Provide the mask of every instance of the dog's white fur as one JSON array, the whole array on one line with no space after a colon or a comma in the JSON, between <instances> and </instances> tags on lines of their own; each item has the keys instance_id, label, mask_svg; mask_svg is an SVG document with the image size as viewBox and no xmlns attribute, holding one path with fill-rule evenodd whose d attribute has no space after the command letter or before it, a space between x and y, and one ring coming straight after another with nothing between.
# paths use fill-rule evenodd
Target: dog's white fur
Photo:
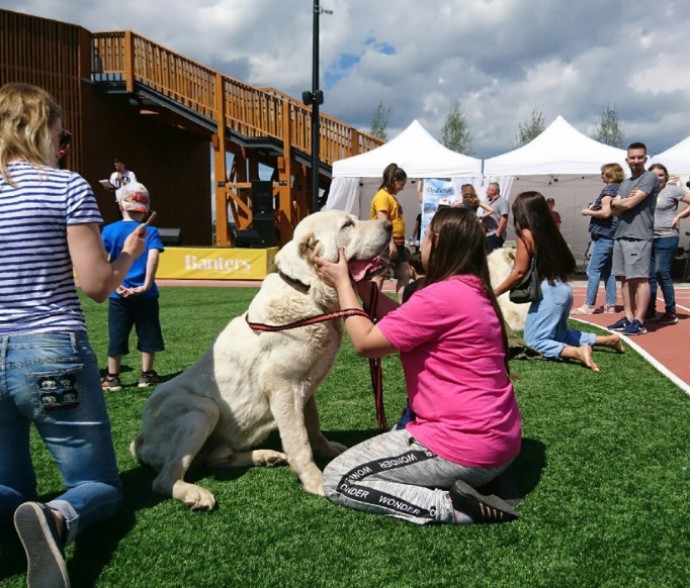
<instances>
[{"instance_id":1,"label":"dog's white fur","mask_svg":"<svg viewBox=\"0 0 690 588\"><path fill-rule=\"evenodd\" d=\"M313 451L324 456L336 456L346 448L342 444L328 441L321 432L314 392L332 367L342 338L342 319L337 319L279 332L252 331L247 322L281 325L337 310L339 306L336 291L317 278L313 262L315 256L337 261L339 247L344 247L346 259L371 259L380 254L390 241L391 229L388 221L361 221L346 212L332 210L312 214L297 225L292 240L279 251L275 261L279 272L267 276L245 314L231 321L202 358L176 378L159 386L145 406L141 430L131 445L132 454L159 472L153 483L153 490L179 499L192 509L211 510L215 504L214 496L201 486L185 482L184 477L194 460L218 467L289 464L309 493L323 494L321 472L313 462ZM277 427L285 453L266 449L252 449Z\"/></svg>"},{"instance_id":2,"label":"dog's white fur","mask_svg":"<svg viewBox=\"0 0 690 588\"><path fill-rule=\"evenodd\" d=\"M515 258L515 248L509 247L503 247L494 250L489 254L488 261L491 284L495 287L502 283L512 270L514 266ZM513 331L520 331L524 330L525 321L530 304L517 304L510 301L508 292L507 292L498 297L498 302L504 317L507 323Z\"/></svg>"}]
</instances>

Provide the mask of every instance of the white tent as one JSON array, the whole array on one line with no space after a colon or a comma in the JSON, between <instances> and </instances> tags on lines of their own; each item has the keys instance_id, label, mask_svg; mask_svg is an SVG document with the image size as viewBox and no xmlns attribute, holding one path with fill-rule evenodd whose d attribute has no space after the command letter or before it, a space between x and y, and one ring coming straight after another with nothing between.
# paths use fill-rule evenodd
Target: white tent
<instances>
[{"instance_id":1,"label":"white tent","mask_svg":"<svg viewBox=\"0 0 690 588\"><path fill-rule=\"evenodd\" d=\"M336 209L345 210L363 218L369 218L369 209L370 203L380 184L384 168L391 163L395 163L408 174L408 183L405 189L397 196L402 206L407 227L407 237L411 235L416 216L420 211L414 181L419 178L441 178L448 177L462 179L467 182L481 185L481 160L463 155L447 149L432 137L416 119L404 131L383 145L369 152L334 162L333 167L333 179L325 209Z\"/></svg>"},{"instance_id":2,"label":"white tent","mask_svg":"<svg viewBox=\"0 0 690 588\"><path fill-rule=\"evenodd\" d=\"M511 200L522 191L535 190L555 199L555 210L559 212L562 219L561 230L579 265L584 267L589 238L588 230L589 218L582 216L581 210L594 200L603 186L600 177L601 165L608 163L619 163L627 173L628 166L625 162L626 151L600 143L580 133L559 115L539 136L524 146L499 156L484 161L484 175L485 181L513 176L514 180L507 191L503 192ZM510 218L508 239L515 239Z\"/></svg>"},{"instance_id":3,"label":"white tent","mask_svg":"<svg viewBox=\"0 0 690 588\"><path fill-rule=\"evenodd\" d=\"M683 175L690 174L690 136L679 143L660 153L651 158L650 164L657 163L663 164L668 170L670 174Z\"/></svg>"}]
</instances>

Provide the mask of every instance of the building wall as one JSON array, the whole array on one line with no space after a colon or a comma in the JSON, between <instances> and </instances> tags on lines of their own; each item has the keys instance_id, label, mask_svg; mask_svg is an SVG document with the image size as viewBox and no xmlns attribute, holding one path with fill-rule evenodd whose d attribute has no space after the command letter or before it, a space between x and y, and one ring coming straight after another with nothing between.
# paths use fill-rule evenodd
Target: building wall
<instances>
[{"instance_id":1,"label":"building wall","mask_svg":"<svg viewBox=\"0 0 690 588\"><path fill-rule=\"evenodd\" d=\"M116 156L125 161L151 192L153 208L158 212L157 226L181 228L184 245L212 245L210 135L186 125L183 119L153 117L141 114L138 106L131 104L128 96L100 94L91 82L91 34L82 27L0 9L0 85L9 82L21 82L39 85L51 93L63 109L63 126L74 134L72 149L63 162L64 166L81 174L92 185L106 222L117 220L118 214L113 195L100 186L97 180L108 177L113 170L112 160Z\"/></svg>"}]
</instances>

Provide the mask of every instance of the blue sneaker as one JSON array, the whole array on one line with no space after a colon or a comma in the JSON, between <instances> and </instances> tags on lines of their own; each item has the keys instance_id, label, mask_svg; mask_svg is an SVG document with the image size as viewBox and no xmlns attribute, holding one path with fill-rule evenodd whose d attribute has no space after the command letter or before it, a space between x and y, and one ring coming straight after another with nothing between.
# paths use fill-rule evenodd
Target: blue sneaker
<instances>
[{"instance_id":1,"label":"blue sneaker","mask_svg":"<svg viewBox=\"0 0 690 588\"><path fill-rule=\"evenodd\" d=\"M623 317L611 325L606 328L617 331L622 331L628 327L632 323L626 318L628 317L624 316Z\"/></svg>"},{"instance_id":2,"label":"blue sneaker","mask_svg":"<svg viewBox=\"0 0 690 588\"><path fill-rule=\"evenodd\" d=\"M622 335L627 335L629 336L645 334L647 333L647 330L639 320L635 319L622 331Z\"/></svg>"}]
</instances>

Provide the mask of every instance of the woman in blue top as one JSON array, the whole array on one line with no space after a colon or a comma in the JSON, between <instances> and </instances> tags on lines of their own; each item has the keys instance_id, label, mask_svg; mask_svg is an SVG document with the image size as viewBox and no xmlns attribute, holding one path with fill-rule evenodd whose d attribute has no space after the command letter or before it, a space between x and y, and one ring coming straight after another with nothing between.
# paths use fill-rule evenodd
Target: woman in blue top
<instances>
[{"instance_id":1,"label":"woman in blue top","mask_svg":"<svg viewBox=\"0 0 690 588\"><path fill-rule=\"evenodd\" d=\"M55 168L58 157L63 151L61 109L46 91L26 84L8 84L0 88L0 337L2 346L0 400L0 522L12 516L28 560L28 586L69 586L69 579L63 556L64 548L90 525L111 518L123 499L95 354L91 350L73 276L74 267L84 293L100 303L122 282L132 262L145 248L145 227L134 231L125 244L123 254L113 264L109 263L99 235L101 217L89 184L76 173ZM67 490L48 503L33 502L37 495L37 479L31 462L30 429L32 422L57 463Z\"/></svg>"},{"instance_id":2,"label":"woman in blue top","mask_svg":"<svg viewBox=\"0 0 690 588\"><path fill-rule=\"evenodd\" d=\"M605 185L596 199L590 206L582 210L582 215L590 217L589 231L592 242L591 254L587 269L588 281L584 305L573 310L571 314L592 314L602 311L608 313L615 313L616 297L616 280L612 272L612 262L614 238L619 220L618 216L613 216L610 204L612 199L617 195L619 186L625 177L623 168L618 163L611 163L601 166L601 178ZM604 281L605 289L605 303L603 309L596 309L596 299L600 281Z\"/></svg>"}]
</instances>

